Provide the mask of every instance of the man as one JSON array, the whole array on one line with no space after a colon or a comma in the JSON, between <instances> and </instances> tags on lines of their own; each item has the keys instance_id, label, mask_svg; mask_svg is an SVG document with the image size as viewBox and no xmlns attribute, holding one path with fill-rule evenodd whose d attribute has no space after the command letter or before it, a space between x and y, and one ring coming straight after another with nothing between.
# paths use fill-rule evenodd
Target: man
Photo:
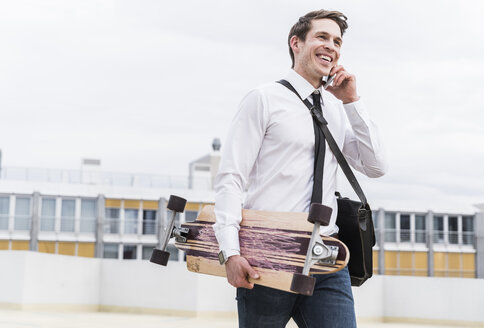
<instances>
[{"instance_id":1,"label":"man","mask_svg":"<svg viewBox=\"0 0 484 328\"><path fill-rule=\"evenodd\" d=\"M215 232L221 249L227 259L225 266L229 283L237 288L237 296L240 327L284 327L291 317L295 320L299 327L356 327L354 307L349 276L347 268L334 274L315 276L317 280L313 296L302 296L248 283L247 276L257 279L259 275L240 254L238 234L242 206L249 209L295 212L308 212L313 188L314 158L315 141L312 118L308 109L295 94L279 83L274 82L255 89L248 93L243 100L232 124L222 154L220 168L216 179ZM357 93L355 76L347 72L338 62L342 45L342 36L347 27L346 18L341 12L321 10L305 14L291 29L288 42L293 65L286 77L302 98L313 102L313 98L321 102L323 114L338 145L352 167L370 177L379 177L385 173L386 165L376 129ZM333 208L330 224L321 230L322 234L333 235L339 231L336 225L337 205L335 195L336 185L337 161L326 144L323 175L323 204ZM334 83L325 90L322 86L323 77L335 74ZM247 196L244 203L243 191L248 186Z\"/></svg>"}]
</instances>

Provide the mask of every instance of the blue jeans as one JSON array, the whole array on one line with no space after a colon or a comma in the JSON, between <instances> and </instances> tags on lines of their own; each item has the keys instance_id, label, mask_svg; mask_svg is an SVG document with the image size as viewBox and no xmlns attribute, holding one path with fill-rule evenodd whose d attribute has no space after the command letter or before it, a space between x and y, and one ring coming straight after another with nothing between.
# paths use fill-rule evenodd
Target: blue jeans
<instances>
[{"instance_id":1,"label":"blue jeans","mask_svg":"<svg viewBox=\"0 0 484 328\"><path fill-rule=\"evenodd\" d=\"M345 268L339 272L327 275L315 275L316 281L315 289L312 296L299 295L257 285L251 290L243 288L237 288L237 297L239 324L239 328L274 328L284 327L292 317L300 328L356 328L356 323L351 285L348 269Z\"/></svg>"}]
</instances>

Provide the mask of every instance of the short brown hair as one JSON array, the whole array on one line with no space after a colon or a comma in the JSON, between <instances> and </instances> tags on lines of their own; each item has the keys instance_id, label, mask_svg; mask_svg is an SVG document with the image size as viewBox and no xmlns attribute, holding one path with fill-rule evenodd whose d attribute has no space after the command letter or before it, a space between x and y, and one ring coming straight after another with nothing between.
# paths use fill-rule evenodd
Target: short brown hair
<instances>
[{"instance_id":1,"label":"short brown hair","mask_svg":"<svg viewBox=\"0 0 484 328\"><path fill-rule=\"evenodd\" d=\"M316 11L312 11L303 16L299 18L298 22L294 24L289 33L288 39L289 51L291 57L292 63L292 67L294 67L294 54L290 45L290 40L293 36L297 36L300 40L305 41L308 32L311 28L313 20L322 19L330 19L337 23L340 29L342 37L348 26L347 22L347 17L342 13L338 11L318 10Z\"/></svg>"}]
</instances>

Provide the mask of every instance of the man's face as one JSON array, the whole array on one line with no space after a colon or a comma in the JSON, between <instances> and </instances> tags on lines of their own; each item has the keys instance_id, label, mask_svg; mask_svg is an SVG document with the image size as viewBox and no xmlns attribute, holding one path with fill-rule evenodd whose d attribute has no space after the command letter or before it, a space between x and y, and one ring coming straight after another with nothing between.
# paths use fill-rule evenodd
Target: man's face
<instances>
[{"instance_id":1,"label":"man's face","mask_svg":"<svg viewBox=\"0 0 484 328\"><path fill-rule=\"evenodd\" d=\"M320 83L323 76L327 76L333 67L337 65L338 60L340 56L340 51L342 43L341 32L337 23L330 19L320 19L311 21L311 29L308 31L305 42L296 37L292 44L294 45L293 50L295 57L295 62L294 69L311 83L315 82Z\"/></svg>"}]
</instances>

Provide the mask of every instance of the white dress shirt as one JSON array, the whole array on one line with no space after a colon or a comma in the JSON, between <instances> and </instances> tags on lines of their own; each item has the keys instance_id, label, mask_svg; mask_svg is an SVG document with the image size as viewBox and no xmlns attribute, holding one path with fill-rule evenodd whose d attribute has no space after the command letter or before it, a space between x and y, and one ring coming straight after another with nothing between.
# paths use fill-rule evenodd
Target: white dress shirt
<instances>
[{"instance_id":1,"label":"white dress shirt","mask_svg":"<svg viewBox=\"0 0 484 328\"><path fill-rule=\"evenodd\" d=\"M221 250L225 251L227 257L240 253L238 234L242 208L249 209L291 212L308 212L313 188L314 154L315 137L312 117L308 109L298 97L283 85L273 82L250 91L241 102L239 110L231 124L228 135L222 149L220 166L215 182L216 197L215 204L216 222L213 227ZM370 120L364 105L360 100L349 104L344 104L330 93L321 88L323 114L328 123L328 127L348 162L353 168L370 177L379 177L385 173L386 165L376 126ZM321 233L328 235L338 232L338 228L335 223L337 214L337 203L335 194L338 163L326 143L323 177L323 204L333 209L330 224L326 227L322 227ZM312 100L311 94L316 90L310 83L292 69L284 79L290 82L302 98ZM248 187L246 199L243 199L244 191Z\"/></svg>"}]
</instances>

